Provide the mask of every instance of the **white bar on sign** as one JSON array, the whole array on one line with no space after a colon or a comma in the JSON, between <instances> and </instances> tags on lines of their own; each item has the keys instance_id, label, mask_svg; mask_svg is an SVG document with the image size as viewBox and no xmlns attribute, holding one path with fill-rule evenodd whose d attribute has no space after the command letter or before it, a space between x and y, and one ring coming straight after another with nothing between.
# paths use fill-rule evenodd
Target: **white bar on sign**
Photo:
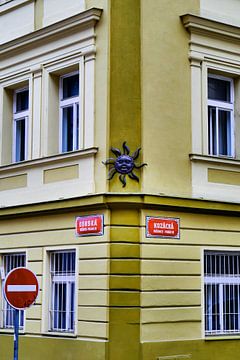
<instances>
[{"instance_id":1,"label":"white bar on sign","mask_svg":"<svg viewBox=\"0 0 240 360\"><path fill-rule=\"evenodd\" d=\"M7 291L10 292L25 292L36 291L36 285L8 285L7 287Z\"/></svg>"}]
</instances>

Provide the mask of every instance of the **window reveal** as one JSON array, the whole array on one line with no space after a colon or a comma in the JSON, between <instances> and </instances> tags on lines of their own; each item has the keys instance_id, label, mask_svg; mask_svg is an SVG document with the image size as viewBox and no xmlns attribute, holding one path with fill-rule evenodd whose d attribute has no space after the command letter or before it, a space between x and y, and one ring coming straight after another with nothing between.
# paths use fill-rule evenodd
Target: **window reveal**
<instances>
[{"instance_id":1,"label":"window reveal","mask_svg":"<svg viewBox=\"0 0 240 360\"><path fill-rule=\"evenodd\" d=\"M234 128L233 120L234 116L233 89L233 80L229 78L221 77L215 75L209 74L208 79L208 150L210 155L234 157L234 144L233 133L234 135L233 126Z\"/></svg>"},{"instance_id":2,"label":"window reveal","mask_svg":"<svg viewBox=\"0 0 240 360\"><path fill-rule=\"evenodd\" d=\"M231 334L240 333L240 253L206 252L204 258L204 271L205 305L205 331L206 335L223 334Z\"/></svg>"},{"instance_id":3,"label":"window reveal","mask_svg":"<svg viewBox=\"0 0 240 360\"><path fill-rule=\"evenodd\" d=\"M75 261L76 263L75 251L61 251L57 252L50 252L50 264L51 286L51 299L49 312L50 320L50 331L67 332L74 332L75 324L75 281L76 283L75 274Z\"/></svg>"},{"instance_id":4,"label":"window reveal","mask_svg":"<svg viewBox=\"0 0 240 360\"><path fill-rule=\"evenodd\" d=\"M60 79L60 151L65 152L77 150L79 147L79 73L72 73L62 76Z\"/></svg>"},{"instance_id":5,"label":"window reveal","mask_svg":"<svg viewBox=\"0 0 240 360\"><path fill-rule=\"evenodd\" d=\"M25 89L16 90L14 93L13 116L13 161L16 162L22 161L27 159L27 131L29 112L29 92L28 88L23 88Z\"/></svg>"}]
</instances>

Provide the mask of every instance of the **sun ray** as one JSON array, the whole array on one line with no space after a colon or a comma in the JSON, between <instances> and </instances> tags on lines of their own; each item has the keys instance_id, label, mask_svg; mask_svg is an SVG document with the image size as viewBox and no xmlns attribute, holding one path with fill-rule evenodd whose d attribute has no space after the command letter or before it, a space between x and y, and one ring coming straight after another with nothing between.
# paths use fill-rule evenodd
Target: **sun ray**
<instances>
[{"instance_id":1,"label":"sun ray","mask_svg":"<svg viewBox=\"0 0 240 360\"><path fill-rule=\"evenodd\" d=\"M139 181L139 179L137 175L136 175L132 172L131 171L128 175L131 179L136 180L138 183Z\"/></svg>"},{"instance_id":2,"label":"sun ray","mask_svg":"<svg viewBox=\"0 0 240 360\"><path fill-rule=\"evenodd\" d=\"M112 147L111 146L111 150L116 156L117 157L118 157L122 155L120 150L116 148Z\"/></svg>"},{"instance_id":3,"label":"sun ray","mask_svg":"<svg viewBox=\"0 0 240 360\"><path fill-rule=\"evenodd\" d=\"M113 177L117 172L115 168L114 167L110 169L108 175L108 180L111 180Z\"/></svg>"},{"instance_id":4,"label":"sun ray","mask_svg":"<svg viewBox=\"0 0 240 360\"><path fill-rule=\"evenodd\" d=\"M137 147L137 149L133 154L132 156L133 160L137 159L139 155L141 148L140 146L138 149Z\"/></svg>"},{"instance_id":5,"label":"sun ray","mask_svg":"<svg viewBox=\"0 0 240 360\"><path fill-rule=\"evenodd\" d=\"M130 151L129 147L126 145L126 141L124 141L122 146L123 148L124 154L125 154L129 155Z\"/></svg>"},{"instance_id":6,"label":"sun ray","mask_svg":"<svg viewBox=\"0 0 240 360\"><path fill-rule=\"evenodd\" d=\"M122 183L124 188L126 185L126 175L124 174L125 175L121 174L119 177L119 178Z\"/></svg>"},{"instance_id":7,"label":"sun ray","mask_svg":"<svg viewBox=\"0 0 240 360\"><path fill-rule=\"evenodd\" d=\"M143 166L147 166L149 164L144 163L140 165L138 165L134 164L134 168L139 169L143 167Z\"/></svg>"},{"instance_id":8,"label":"sun ray","mask_svg":"<svg viewBox=\"0 0 240 360\"><path fill-rule=\"evenodd\" d=\"M106 165L113 164L114 166L116 159L112 158L108 158L106 161L102 161L103 164Z\"/></svg>"}]
</instances>

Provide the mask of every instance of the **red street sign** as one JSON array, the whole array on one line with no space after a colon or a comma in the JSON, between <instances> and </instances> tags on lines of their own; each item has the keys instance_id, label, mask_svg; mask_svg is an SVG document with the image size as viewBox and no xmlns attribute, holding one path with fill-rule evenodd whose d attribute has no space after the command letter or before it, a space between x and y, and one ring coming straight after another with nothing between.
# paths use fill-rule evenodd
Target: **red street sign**
<instances>
[{"instance_id":1,"label":"red street sign","mask_svg":"<svg viewBox=\"0 0 240 360\"><path fill-rule=\"evenodd\" d=\"M177 218L155 217L146 217L146 237L167 238L174 238L179 239L180 237L180 225L179 227L180 220Z\"/></svg>"},{"instance_id":2,"label":"red street sign","mask_svg":"<svg viewBox=\"0 0 240 360\"><path fill-rule=\"evenodd\" d=\"M10 306L16 309L21 310L26 308L33 304L36 299L38 295L39 288L38 281L36 276L33 272L28 269L23 267L19 267L14 269L9 272L5 280L4 287L4 295L6 300Z\"/></svg>"},{"instance_id":3,"label":"red street sign","mask_svg":"<svg viewBox=\"0 0 240 360\"><path fill-rule=\"evenodd\" d=\"M103 215L92 215L88 216L84 216L78 217L76 219L76 227L75 225L76 232L76 236L80 236L97 235L103 235Z\"/></svg>"}]
</instances>

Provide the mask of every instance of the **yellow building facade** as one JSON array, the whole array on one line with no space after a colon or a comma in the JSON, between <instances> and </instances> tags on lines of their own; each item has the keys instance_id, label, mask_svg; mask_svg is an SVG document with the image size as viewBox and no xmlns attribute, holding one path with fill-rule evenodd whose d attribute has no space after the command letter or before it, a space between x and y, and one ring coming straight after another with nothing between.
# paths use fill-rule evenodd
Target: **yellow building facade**
<instances>
[{"instance_id":1,"label":"yellow building facade","mask_svg":"<svg viewBox=\"0 0 240 360\"><path fill-rule=\"evenodd\" d=\"M238 359L240 352L240 150L239 86L240 66L239 43L240 36L239 2L234 0L64 0L0 0L0 276L0 360L10 360L13 352L13 312L3 297L4 282L9 270L19 266L27 267L37 275L40 289L36 303L20 315L19 359L119 360ZM96 215L103 226L99 232L94 230Z\"/></svg>"}]
</instances>

